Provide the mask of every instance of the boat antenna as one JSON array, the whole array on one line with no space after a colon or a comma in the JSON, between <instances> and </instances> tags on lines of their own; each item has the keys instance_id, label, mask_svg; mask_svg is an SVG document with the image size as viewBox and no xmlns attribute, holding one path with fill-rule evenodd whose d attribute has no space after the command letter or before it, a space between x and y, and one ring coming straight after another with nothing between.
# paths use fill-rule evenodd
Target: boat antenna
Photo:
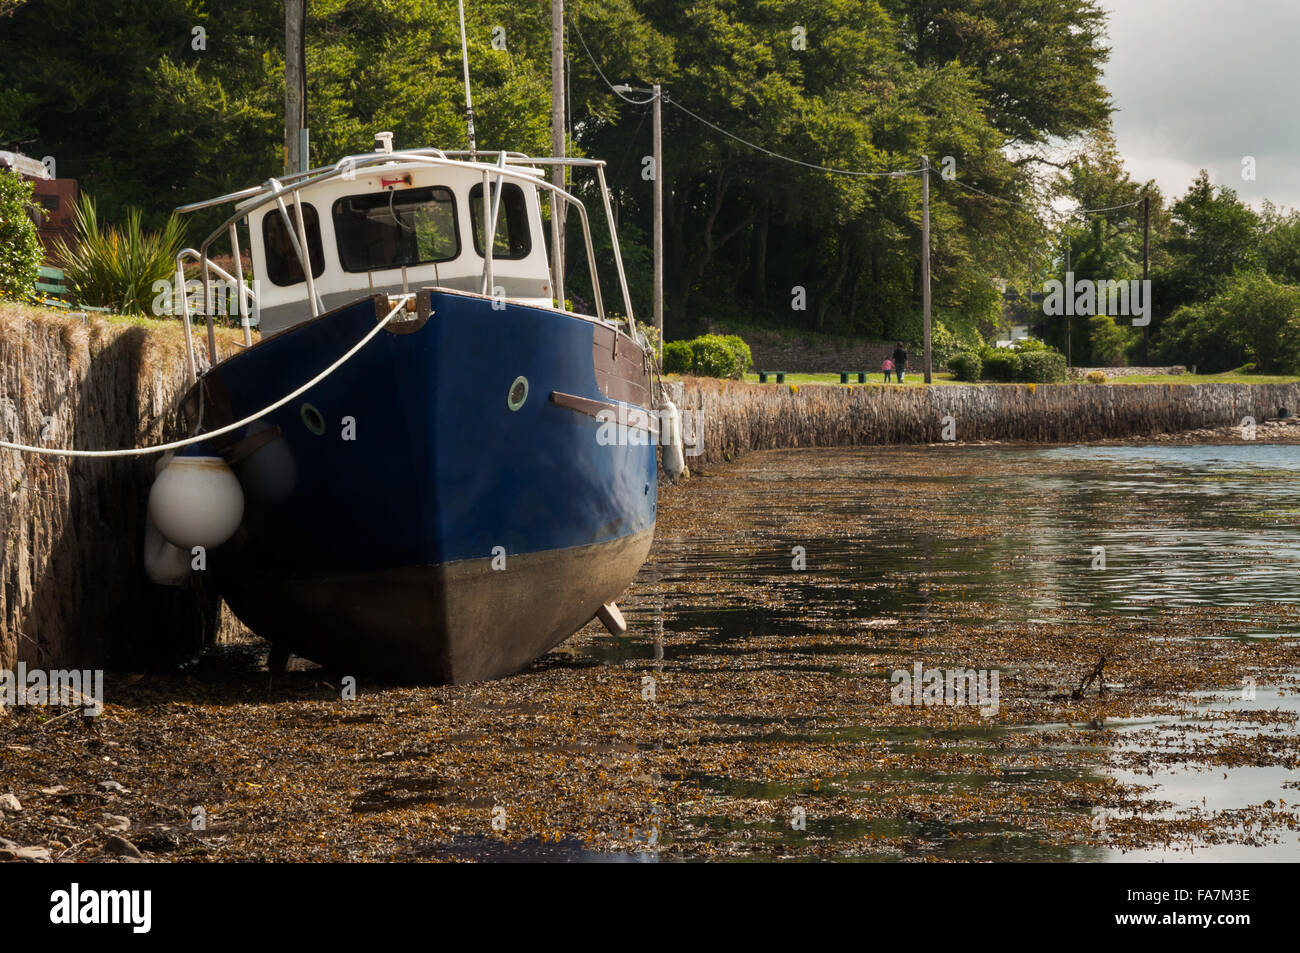
<instances>
[{"instance_id":1,"label":"boat antenna","mask_svg":"<svg viewBox=\"0 0 1300 953\"><path fill-rule=\"evenodd\" d=\"M464 6L463 0L458 0L459 22L461 39L463 72L464 78L468 135L471 158L476 156L476 137L474 123L474 116L471 95L467 51Z\"/></svg>"}]
</instances>

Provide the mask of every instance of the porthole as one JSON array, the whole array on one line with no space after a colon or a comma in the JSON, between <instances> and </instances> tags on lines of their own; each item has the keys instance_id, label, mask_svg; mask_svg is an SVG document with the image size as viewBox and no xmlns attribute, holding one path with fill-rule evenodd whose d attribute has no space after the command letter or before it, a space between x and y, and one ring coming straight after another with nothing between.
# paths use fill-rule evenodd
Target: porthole
<instances>
[{"instance_id":1,"label":"porthole","mask_svg":"<svg viewBox=\"0 0 1300 953\"><path fill-rule=\"evenodd\" d=\"M527 399L529 387L527 379L523 376L518 376L512 384L508 392L507 401L508 406L511 411L518 411L523 405Z\"/></svg>"},{"instance_id":2,"label":"porthole","mask_svg":"<svg viewBox=\"0 0 1300 953\"><path fill-rule=\"evenodd\" d=\"M300 412L302 420L307 429L316 435L323 435L326 428L325 420L319 410L313 405L309 403L305 403L300 407Z\"/></svg>"}]
</instances>

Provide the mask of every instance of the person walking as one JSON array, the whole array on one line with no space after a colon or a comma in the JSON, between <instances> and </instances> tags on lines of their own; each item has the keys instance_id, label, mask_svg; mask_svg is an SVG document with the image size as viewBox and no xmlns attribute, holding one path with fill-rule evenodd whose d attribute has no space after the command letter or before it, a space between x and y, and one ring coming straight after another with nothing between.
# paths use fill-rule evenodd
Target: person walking
<instances>
[{"instance_id":1,"label":"person walking","mask_svg":"<svg viewBox=\"0 0 1300 953\"><path fill-rule=\"evenodd\" d=\"M892 360L888 357L886 357L883 363L882 368L884 376L884 383L888 384L891 380L891 376L894 366Z\"/></svg>"},{"instance_id":2,"label":"person walking","mask_svg":"<svg viewBox=\"0 0 1300 953\"><path fill-rule=\"evenodd\" d=\"M901 341L896 343L896 347L893 353L892 358L898 383L904 383L908 355Z\"/></svg>"}]
</instances>

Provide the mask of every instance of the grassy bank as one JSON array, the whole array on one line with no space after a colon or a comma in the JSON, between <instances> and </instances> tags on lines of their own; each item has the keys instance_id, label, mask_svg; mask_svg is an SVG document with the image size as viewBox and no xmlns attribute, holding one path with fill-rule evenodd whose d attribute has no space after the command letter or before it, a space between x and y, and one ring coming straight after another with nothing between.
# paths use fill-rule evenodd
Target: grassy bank
<instances>
[{"instance_id":1,"label":"grassy bank","mask_svg":"<svg viewBox=\"0 0 1300 953\"><path fill-rule=\"evenodd\" d=\"M1139 384L1176 384L1185 385L1222 383L1258 385L1296 383L1300 378L1294 375L1271 375L1230 371L1219 374L1138 375L1111 379L1101 386ZM840 385L839 373L785 373L785 383ZM974 384L958 381L947 371L932 374L932 383L938 385L963 384L967 386L1007 386L998 382L982 381ZM856 373L850 375L849 386L874 385L884 387L899 387L899 383L884 384L882 372L869 372L865 385L857 385ZM923 374L910 371L901 387L924 386ZM745 375L745 381L759 383L758 373ZM769 377L769 385L775 380Z\"/></svg>"}]
</instances>

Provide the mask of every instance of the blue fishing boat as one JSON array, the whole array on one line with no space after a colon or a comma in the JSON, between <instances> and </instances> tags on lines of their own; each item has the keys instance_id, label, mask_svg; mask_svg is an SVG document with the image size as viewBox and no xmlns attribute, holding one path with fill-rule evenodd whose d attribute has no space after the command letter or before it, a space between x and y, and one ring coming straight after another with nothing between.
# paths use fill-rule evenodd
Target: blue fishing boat
<instances>
[{"instance_id":1,"label":"blue fishing boat","mask_svg":"<svg viewBox=\"0 0 1300 953\"><path fill-rule=\"evenodd\" d=\"M394 151L390 134L380 133L373 151L183 209L233 204L233 214L200 245L177 256L177 286L184 288L184 263L196 261L208 332L206 354L191 335L191 295L178 293L194 382L182 405L190 432L210 437L161 463L151 496L147 569L157 583L182 583L197 564L214 574L222 597L249 629L272 642L274 659L292 652L342 671L418 682L461 683L514 673L595 618L617 633L626 629L615 602L647 557L655 525L659 447L670 476L683 470L679 421L658 380L652 344L633 316L601 161L493 152ZM591 176L609 225L622 314L606 312L586 208L579 199L544 176L557 163ZM591 315L566 308L562 269L549 260L542 200L549 202L552 249L567 212L576 211L594 302ZM223 287L241 319L246 346L216 360L212 290ZM213 243L230 240L234 274L212 262ZM247 242L255 281L242 273L241 236Z\"/></svg>"}]
</instances>

